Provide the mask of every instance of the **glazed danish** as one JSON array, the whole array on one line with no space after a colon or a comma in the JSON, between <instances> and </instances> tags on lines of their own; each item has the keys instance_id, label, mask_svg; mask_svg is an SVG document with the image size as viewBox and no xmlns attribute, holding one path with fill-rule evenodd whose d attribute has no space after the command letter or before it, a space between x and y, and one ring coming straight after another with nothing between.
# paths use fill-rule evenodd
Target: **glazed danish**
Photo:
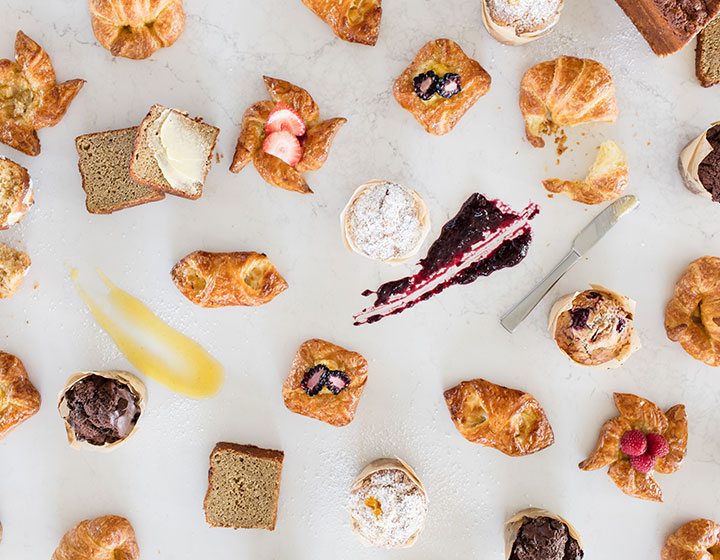
<instances>
[{"instance_id":1,"label":"glazed danish","mask_svg":"<svg viewBox=\"0 0 720 560\"><path fill-rule=\"evenodd\" d=\"M327 23L338 37L346 41L374 46L377 42L382 14L381 0L303 0L303 3L319 17Z\"/></svg>"}]
</instances>

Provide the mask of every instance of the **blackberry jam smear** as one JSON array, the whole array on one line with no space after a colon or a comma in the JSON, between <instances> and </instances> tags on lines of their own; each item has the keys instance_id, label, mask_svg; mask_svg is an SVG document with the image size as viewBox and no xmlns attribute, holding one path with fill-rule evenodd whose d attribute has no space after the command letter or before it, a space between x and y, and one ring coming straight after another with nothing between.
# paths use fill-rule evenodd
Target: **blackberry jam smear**
<instances>
[{"instance_id":1,"label":"blackberry jam smear","mask_svg":"<svg viewBox=\"0 0 720 560\"><path fill-rule=\"evenodd\" d=\"M354 325L370 324L390 315L397 314L441 292L452 285L473 283L479 276L488 276L497 270L515 266L526 256L532 237L529 221L537 215L539 207L531 203L519 215L499 200L490 200L478 193L474 193L465 201L457 215L445 224L438 239L431 245L425 258L419 261L420 270L414 275L382 284L376 291L366 290L361 295L368 296L375 294L375 303L354 317Z\"/></svg>"}]
</instances>

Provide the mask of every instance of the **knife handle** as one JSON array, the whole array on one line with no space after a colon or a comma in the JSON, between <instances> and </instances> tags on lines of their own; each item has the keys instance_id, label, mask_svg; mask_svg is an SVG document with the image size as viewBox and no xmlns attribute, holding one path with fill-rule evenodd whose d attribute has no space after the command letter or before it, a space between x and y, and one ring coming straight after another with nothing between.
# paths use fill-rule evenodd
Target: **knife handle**
<instances>
[{"instance_id":1,"label":"knife handle","mask_svg":"<svg viewBox=\"0 0 720 560\"><path fill-rule=\"evenodd\" d=\"M524 298L502 317L501 324L508 332L512 333L529 314L560 279L580 258L579 254L572 250L555 268L530 291Z\"/></svg>"}]
</instances>

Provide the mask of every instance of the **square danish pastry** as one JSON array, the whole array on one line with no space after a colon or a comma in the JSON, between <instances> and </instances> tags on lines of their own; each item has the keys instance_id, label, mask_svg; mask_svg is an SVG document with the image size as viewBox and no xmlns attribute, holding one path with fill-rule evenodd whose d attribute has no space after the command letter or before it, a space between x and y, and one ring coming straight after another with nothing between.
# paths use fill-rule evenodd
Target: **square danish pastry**
<instances>
[{"instance_id":1,"label":"square danish pastry","mask_svg":"<svg viewBox=\"0 0 720 560\"><path fill-rule=\"evenodd\" d=\"M290 411L316 419L338 427L347 425L353 420L358 403L366 384L368 369L367 360L361 355L321 339L312 339L302 343L295 356L288 377L284 383L282 391L285 404Z\"/></svg>"}]
</instances>

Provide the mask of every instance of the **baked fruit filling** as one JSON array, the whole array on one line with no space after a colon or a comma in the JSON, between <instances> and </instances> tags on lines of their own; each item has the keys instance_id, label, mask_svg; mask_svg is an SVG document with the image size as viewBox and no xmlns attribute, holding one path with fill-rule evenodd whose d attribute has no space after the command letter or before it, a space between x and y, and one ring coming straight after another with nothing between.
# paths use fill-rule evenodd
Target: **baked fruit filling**
<instances>
[{"instance_id":1,"label":"baked fruit filling","mask_svg":"<svg viewBox=\"0 0 720 560\"><path fill-rule=\"evenodd\" d=\"M374 497L369 497L365 499L365 505L373 510L375 517L378 518L383 514L382 508L380 502Z\"/></svg>"},{"instance_id":2,"label":"baked fruit filling","mask_svg":"<svg viewBox=\"0 0 720 560\"><path fill-rule=\"evenodd\" d=\"M342 371L329 369L326 365L318 364L308 370L304 375L301 385L302 389L310 396L315 396L323 392L338 395L351 384L350 378Z\"/></svg>"}]
</instances>

